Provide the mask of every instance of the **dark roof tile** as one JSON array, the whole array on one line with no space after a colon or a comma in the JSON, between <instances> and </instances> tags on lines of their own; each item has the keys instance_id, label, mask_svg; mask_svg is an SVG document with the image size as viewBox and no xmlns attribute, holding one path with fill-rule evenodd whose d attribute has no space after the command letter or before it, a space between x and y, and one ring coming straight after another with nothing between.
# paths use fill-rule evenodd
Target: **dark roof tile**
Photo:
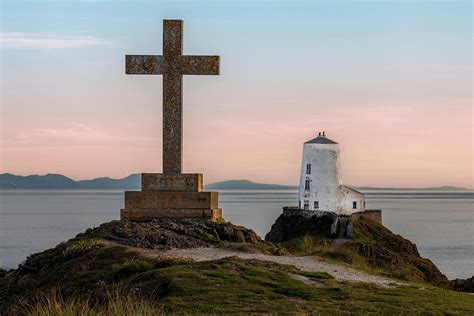
<instances>
[{"instance_id":1,"label":"dark roof tile","mask_svg":"<svg viewBox=\"0 0 474 316\"><path fill-rule=\"evenodd\" d=\"M306 142L304 143L306 144L310 143L325 144L338 144L338 143L333 141L329 139L324 136L321 135L313 139Z\"/></svg>"}]
</instances>

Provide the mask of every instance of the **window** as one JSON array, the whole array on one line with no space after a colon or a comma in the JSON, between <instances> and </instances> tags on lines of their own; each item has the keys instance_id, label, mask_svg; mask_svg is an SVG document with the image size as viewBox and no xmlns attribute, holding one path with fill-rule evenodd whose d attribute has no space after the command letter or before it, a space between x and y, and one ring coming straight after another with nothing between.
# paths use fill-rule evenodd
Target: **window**
<instances>
[{"instance_id":1,"label":"window","mask_svg":"<svg viewBox=\"0 0 474 316\"><path fill-rule=\"evenodd\" d=\"M319 209L319 202L318 201L314 201L314 209Z\"/></svg>"},{"instance_id":2,"label":"window","mask_svg":"<svg viewBox=\"0 0 474 316\"><path fill-rule=\"evenodd\" d=\"M309 201L304 201L304 210L309 210Z\"/></svg>"},{"instance_id":3,"label":"window","mask_svg":"<svg viewBox=\"0 0 474 316\"><path fill-rule=\"evenodd\" d=\"M298 203L298 208L301 209L301 199Z\"/></svg>"},{"instance_id":4,"label":"window","mask_svg":"<svg viewBox=\"0 0 474 316\"><path fill-rule=\"evenodd\" d=\"M307 164L306 167L306 174L311 174L311 164Z\"/></svg>"},{"instance_id":5,"label":"window","mask_svg":"<svg viewBox=\"0 0 474 316\"><path fill-rule=\"evenodd\" d=\"M354 201L353 204L353 209L357 209L357 202Z\"/></svg>"},{"instance_id":6,"label":"window","mask_svg":"<svg viewBox=\"0 0 474 316\"><path fill-rule=\"evenodd\" d=\"M305 190L310 190L310 180L305 180Z\"/></svg>"}]
</instances>

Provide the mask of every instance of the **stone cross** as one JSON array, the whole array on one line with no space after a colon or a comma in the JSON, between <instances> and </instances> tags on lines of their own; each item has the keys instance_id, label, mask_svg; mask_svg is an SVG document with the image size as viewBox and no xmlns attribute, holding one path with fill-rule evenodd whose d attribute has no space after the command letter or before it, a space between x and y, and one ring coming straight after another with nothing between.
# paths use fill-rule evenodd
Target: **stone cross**
<instances>
[{"instance_id":1,"label":"stone cross","mask_svg":"<svg viewBox=\"0 0 474 316\"><path fill-rule=\"evenodd\" d=\"M164 20L163 25L163 55L126 55L126 74L145 75L163 75L163 174L180 174L182 170L182 137L183 131L182 127L183 117L182 103L183 99L182 95L182 75L219 75L219 56L201 56L183 55L183 20Z\"/></svg>"}]
</instances>

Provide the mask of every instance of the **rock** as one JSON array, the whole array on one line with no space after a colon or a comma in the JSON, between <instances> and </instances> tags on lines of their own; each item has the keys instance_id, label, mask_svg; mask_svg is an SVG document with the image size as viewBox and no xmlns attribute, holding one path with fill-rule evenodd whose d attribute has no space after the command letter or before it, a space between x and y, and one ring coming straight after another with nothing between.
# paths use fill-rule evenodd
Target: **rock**
<instances>
[{"instance_id":1,"label":"rock","mask_svg":"<svg viewBox=\"0 0 474 316\"><path fill-rule=\"evenodd\" d=\"M458 279L452 280L450 281L453 287L453 290L457 291L464 292L474 293L474 276L470 277L472 278L464 279Z\"/></svg>"},{"instance_id":2,"label":"rock","mask_svg":"<svg viewBox=\"0 0 474 316\"><path fill-rule=\"evenodd\" d=\"M272 226L270 232L265 236L265 240L276 243L283 242L294 238L303 236L308 234L316 237L327 238L331 236L332 227L336 220L337 216L335 213L329 212L315 212L313 211L309 212L284 207L283 212Z\"/></svg>"},{"instance_id":3,"label":"rock","mask_svg":"<svg viewBox=\"0 0 474 316\"><path fill-rule=\"evenodd\" d=\"M88 229L85 233L77 235L77 238L101 238L129 246L150 249L192 248L214 246L228 247L237 244L246 244L247 247L254 248L269 253L274 254L279 252L279 248L270 243L264 241L252 230L226 222L215 222L201 218L156 218L137 221L114 221L100 225L98 228Z\"/></svg>"},{"instance_id":4,"label":"rock","mask_svg":"<svg viewBox=\"0 0 474 316\"><path fill-rule=\"evenodd\" d=\"M363 216L356 217L351 222L351 237L340 244L341 239L334 241L333 237L338 235L333 224L339 221L338 227L345 223L335 213L306 211L290 208L284 208L283 213L276 221L264 239L276 243L282 243L281 245L291 252L292 241L307 235L312 236L314 241L326 251L320 255L326 255L332 259L337 258L347 263L351 263L359 258L364 262L365 268L383 270L389 275L404 280L418 282L425 282L445 288L450 288L451 284L448 280L430 260L421 257L415 244L399 235L393 233L377 221ZM344 235L340 226L339 228L340 238ZM300 241L295 244L303 243Z\"/></svg>"}]
</instances>

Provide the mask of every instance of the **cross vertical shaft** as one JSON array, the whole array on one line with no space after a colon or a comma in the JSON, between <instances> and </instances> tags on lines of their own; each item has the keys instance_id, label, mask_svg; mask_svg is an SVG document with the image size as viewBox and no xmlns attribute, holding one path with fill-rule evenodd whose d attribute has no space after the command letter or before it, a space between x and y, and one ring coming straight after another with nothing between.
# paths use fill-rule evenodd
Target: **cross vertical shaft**
<instances>
[{"instance_id":1,"label":"cross vertical shaft","mask_svg":"<svg viewBox=\"0 0 474 316\"><path fill-rule=\"evenodd\" d=\"M172 73L170 74L165 74L163 80L163 173L168 174L178 174L182 172L182 159L183 155L182 150L182 137L183 133L182 126L183 117L182 102L182 77L180 74Z\"/></svg>"},{"instance_id":2,"label":"cross vertical shaft","mask_svg":"<svg viewBox=\"0 0 474 316\"><path fill-rule=\"evenodd\" d=\"M183 55L183 20L164 20L163 27L163 55L126 55L126 74L151 75L163 75L163 174L182 174L183 146L183 116L182 75L219 75L219 56L187 56Z\"/></svg>"},{"instance_id":3,"label":"cross vertical shaft","mask_svg":"<svg viewBox=\"0 0 474 316\"><path fill-rule=\"evenodd\" d=\"M171 70L164 74L163 81L163 173L168 174L178 174L182 172L182 159L183 155L182 150L182 140L183 132L182 125L183 121L182 100L182 74L177 71L172 71L175 69L169 69ZM165 64L179 64L179 57L182 56L183 40L183 34L182 30L183 22L180 20L165 20L163 27L163 55Z\"/></svg>"}]
</instances>

